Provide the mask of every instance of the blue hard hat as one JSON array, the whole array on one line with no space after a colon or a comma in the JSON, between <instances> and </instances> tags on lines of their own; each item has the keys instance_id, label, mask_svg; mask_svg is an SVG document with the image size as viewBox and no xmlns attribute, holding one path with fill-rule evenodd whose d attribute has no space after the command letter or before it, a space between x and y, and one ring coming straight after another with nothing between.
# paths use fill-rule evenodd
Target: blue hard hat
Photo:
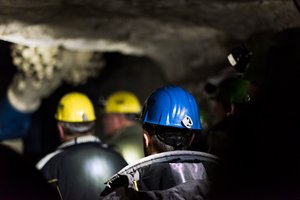
<instances>
[{"instance_id":1,"label":"blue hard hat","mask_svg":"<svg viewBox=\"0 0 300 200\"><path fill-rule=\"evenodd\" d=\"M176 86L165 86L154 91L147 99L144 105L142 115L141 117L142 123L146 123L164 126L179 128L185 128L195 130L200 130L202 129L200 121L200 117L199 110L197 103L194 97L187 91L180 87Z\"/></svg>"}]
</instances>

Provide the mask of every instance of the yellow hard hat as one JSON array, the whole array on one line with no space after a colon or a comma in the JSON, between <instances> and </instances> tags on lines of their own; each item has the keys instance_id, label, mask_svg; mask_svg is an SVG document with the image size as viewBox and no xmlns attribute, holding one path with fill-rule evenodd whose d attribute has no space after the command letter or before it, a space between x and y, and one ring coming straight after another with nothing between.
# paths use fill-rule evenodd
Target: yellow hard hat
<instances>
[{"instance_id":1,"label":"yellow hard hat","mask_svg":"<svg viewBox=\"0 0 300 200\"><path fill-rule=\"evenodd\" d=\"M60 101L57 108L56 118L58 121L71 122L88 122L93 121L96 119L93 105L89 98L84 94L77 92L72 92L63 96Z\"/></svg>"},{"instance_id":2,"label":"yellow hard hat","mask_svg":"<svg viewBox=\"0 0 300 200\"><path fill-rule=\"evenodd\" d=\"M140 103L138 99L133 93L126 91L119 91L110 95L107 100L106 103L104 110L105 113L111 113L136 114L141 112L141 107Z\"/></svg>"}]
</instances>

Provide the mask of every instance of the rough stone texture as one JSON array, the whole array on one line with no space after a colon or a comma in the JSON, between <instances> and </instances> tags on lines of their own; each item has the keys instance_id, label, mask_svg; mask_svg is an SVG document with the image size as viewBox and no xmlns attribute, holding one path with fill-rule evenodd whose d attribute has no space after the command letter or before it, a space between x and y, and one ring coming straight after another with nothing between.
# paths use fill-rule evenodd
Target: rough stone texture
<instances>
[{"instance_id":1,"label":"rough stone texture","mask_svg":"<svg viewBox=\"0 0 300 200\"><path fill-rule=\"evenodd\" d=\"M99 1L87 0L50 0L46 1L32 0L0 0L0 39L12 42L35 46L44 45L59 45L69 49L98 51L105 52L119 52L126 54L148 56L161 64L162 70L170 81L182 80L197 69L201 69L204 77L214 72L211 68L217 66L224 61L229 44L246 39L256 33L269 30L280 30L284 28L300 25L299 14L293 2L286 0L235 1L217 0L164 0L160 1L154 0L145 1L139 0L103 0Z\"/></svg>"}]
</instances>

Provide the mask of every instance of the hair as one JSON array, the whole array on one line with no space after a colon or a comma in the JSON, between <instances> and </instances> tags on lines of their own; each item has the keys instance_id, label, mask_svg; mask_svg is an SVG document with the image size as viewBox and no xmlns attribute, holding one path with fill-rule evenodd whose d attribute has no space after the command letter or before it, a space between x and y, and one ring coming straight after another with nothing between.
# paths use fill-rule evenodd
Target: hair
<instances>
[{"instance_id":1,"label":"hair","mask_svg":"<svg viewBox=\"0 0 300 200\"><path fill-rule=\"evenodd\" d=\"M70 136L80 134L80 135L91 134L91 133L94 134L94 132L95 122L93 121L91 122L59 122L62 126L64 128L64 132L65 134Z\"/></svg>"},{"instance_id":2,"label":"hair","mask_svg":"<svg viewBox=\"0 0 300 200\"><path fill-rule=\"evenodd\" d=\"M154 148L159 152L164 152L178 150L183 150L187 149L190 145L193 137L193 131L189 129L187 129L171 127L156 125L145 123L144 125L143 123L143 128L151 135L153 143Z\"/></svg>"}]
</instances>

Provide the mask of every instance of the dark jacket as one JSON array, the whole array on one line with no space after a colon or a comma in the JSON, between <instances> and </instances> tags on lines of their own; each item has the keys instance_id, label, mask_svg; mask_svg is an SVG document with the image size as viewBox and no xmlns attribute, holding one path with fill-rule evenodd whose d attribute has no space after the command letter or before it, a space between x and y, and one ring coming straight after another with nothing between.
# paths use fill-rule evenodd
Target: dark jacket
<instances>
[{"instance_id":1,"label":"dark jacket","mask_svg":"<svg viewBox=\"0 0 300 200\"><path fill-rule=\"evenodd\" d=\"M1 163L0 168L0 200L42 200L60 200L59 196L55 190L50 186L44 178L42 174L35 168L33 164L22 155L16 152L10 148L4 145L0 144L0 159Z\"/></svg>"},{"instance_id":2,"label":"dark jacket","mask_svg":"<svg viewBox=\"0 0 300 200\"><path fill-rule=\"evenodd\" d=\"M66 200L89 200L98 199L99 195L104 188L104 182L115 173L123 167L127 165L126 161L117 153L105 147L96 136L83 136L82 137L78 137L59 146L56 151L46 156L37 164L37 168L42 171L49 182L55 184L59 189L63 199Z\"/></svg>"},{"instance_id":3,"label":"dark jacket","mask_svg":"<svg viewBox=\"0 0 300 200\"><path fill-rule=\"evenodd\" d=\"M192 151L172 151L149 156L139 160L138 162L128 166L123 169L115 175L107 182L107 186L101 195L103 199L182 199L204 199L208 193L210 185L210 180L213 176L214 170L217 165L217 158L212 155L200 152Z\"/></svg>"}]
</instances>

